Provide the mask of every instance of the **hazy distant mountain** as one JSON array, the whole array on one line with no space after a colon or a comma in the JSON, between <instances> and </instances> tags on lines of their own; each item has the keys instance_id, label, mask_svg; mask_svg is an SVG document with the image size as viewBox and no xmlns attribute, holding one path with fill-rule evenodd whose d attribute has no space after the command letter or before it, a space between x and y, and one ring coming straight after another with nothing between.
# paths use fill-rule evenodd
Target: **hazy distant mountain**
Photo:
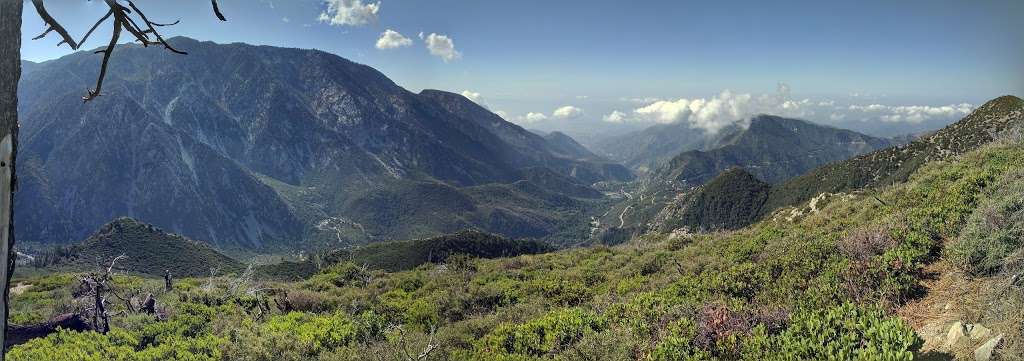
<instances>
[{"instance_id":1,"label":"hazy distant mountain","mask_svg":"<svg viewBox=\"0 0 1024 361\"><path fill-rule=\"evenodd\" d=\"M31 66L20 83L21 132L19 213L33 216L20 218L17 230L20 239L68 242L79 239L116 216L130 216L184 235L226 247L296 247L313 240L349 243L378 239L423 237L476 227L511 236L545 237L587 209L577 198L537 190L524 176L523 169L548 168L547 181L583 187L601 180L630 180L631 172L619 165L565 154L562 146L505 121L462 96L438 91L408 92L374 69L320 51L194 41L186 38L173 38L174 45L189 52L186 56L135 46L120 46L110 65L103 96L83 106L79 96L95 79L100 57L85 51ZM413 224L409 215L431 221Z\"/></svg>"},{"instance_id":2,"label":"hazy distant mountain","mask_svg":"<svg viewBox=\"0 0 1024 361\"><path fill-rule=\"evenodd\" d=\"M555 131L550 133L545 134L544 137L548 142L550 149L554 152L569 157L577 159L590 159L595 160L601 158L571 137L561 132Z\"/></svg>"},{"instance_id":3,"label":"hazy distant mountain","mask_svg":"<svg viewBox=\"0 0 1024 361\"><path fill-rule=\"evenodd\" d=\"M700 128L692 128L688 123L678 122L670 124L658 124L645 129L602 139L594 143L593 148L595 152L612 160L620 162L628 167L643 172L649 171L682 152L691 150L704 149L714 141L715 134L711 134Z\"/></svg>"},{"instance_id":4,"label":"hazy distant mountain","mask_svg":"<svg viewBox=\"0 0 1024 361\"><path fill-rule=\"evenodd\" d=\"M753 117L746 128L737 129L717 140L714 149L705 151L695 150L684 152L674 157L656 171L653 177L694 185L702 184L730 168L739 166L765 182L774 183L803 173L820 165L865 153L892 145L891 140L873 137L851 131L824 126L801 120L765 115Z\"/></svg>"}]
</instances>

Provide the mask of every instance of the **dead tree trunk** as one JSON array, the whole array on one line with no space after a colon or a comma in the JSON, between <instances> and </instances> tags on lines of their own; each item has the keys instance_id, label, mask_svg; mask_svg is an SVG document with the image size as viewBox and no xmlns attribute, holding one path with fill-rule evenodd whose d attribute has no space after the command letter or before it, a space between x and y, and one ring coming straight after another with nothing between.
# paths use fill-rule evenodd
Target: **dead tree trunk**
<instances>
[{"instance_id":1,"label":"dead tree trunk","mask_svg":"<svg viewBox=\"0 0 1024 361\"><path fill-rule=\"evenodd\" d=\"M172 284L172 276L169 270L165 270L164 278L165 282L165 291L170 291L173 289Z\"/></svg>"},{"instance_id":2,"label":"dead tree trunk","mask_svg":"<svg viewBox=\"0 0 1024 361\"><path fill-rule=\"evenodd\" d=\"M57 329L62 329L74 331L88 331L93 329L81 314L73 313L66 313L39 324L19 326L20 325L12 325L8 327L4 344L4 348L25 343L32 339L36 338L45 337L57 331Z\"/></svg>"},{"instance_id":3,"label":"dead tree trunk","mask_svg":"<svg viewBox=\"0 0 1024 361\"><path fill-rule=\"evenodd\" d=\"M8 304L10 280L15 266L13 220L13 207L15 184L15 156L17 148L18 121L17 106L17 89L21 73L21 60L20 56L22 12L23 2L19 0L0 0L0 258L0 278L3 282L3 295L0 307L2 327L6 330L9 310ZM0 332L0 344L6 344L6 332ZM5 357L0 349L0 361Z\"/></svg>"}]
</instances>

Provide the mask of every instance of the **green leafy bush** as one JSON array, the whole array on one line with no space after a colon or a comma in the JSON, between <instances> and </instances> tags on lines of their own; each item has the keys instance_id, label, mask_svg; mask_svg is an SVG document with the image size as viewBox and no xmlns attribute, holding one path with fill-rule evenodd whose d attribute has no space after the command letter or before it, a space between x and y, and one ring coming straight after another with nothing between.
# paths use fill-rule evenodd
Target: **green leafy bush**
<instances>
[{"instance_id":1,"label":"green leafy bush","mask_svg":"<svg viewBox=\"0 0 1024 361\"><path fill-rule=\"evenodd\" d=\"M481 341L477 348L485 355L496 354L494 355L510 354L528 356L539 356L563 349L575 343L588 335L604 330L608 326L605 318L593 312L578 308L568 308L555 310L542 317L523 324L504 324L499 326Z\"/></svg>"},{"instance_id":2,"label":"green leafy bush","mask_svg":"<svg viewBox=\"0 0 1024 361\"><path fill-rule=\"evenodd\" d=\"M773 360L911 360L922 343L911 327L898 317L886 316L883 311L873 308L846 304L826 309L798 312L792 316L789 326L779 334L772 336L764 326L757 327L750 339L745 342L743 355L744 359Z\"/></svg>"},{"instance_id":3,"label":"green leafy bush","mask_svg":"<svg viewBox=\"0 0 1024 361\"><path fill-rule=\"evenodd\" d=\"M1000 270L1007 256L1024 246L1024 172L1013 172L1003 177L991 191L986 194L987 198L970 216L959 240L946 249L945 256L955 265L972 275L979 276L990 275Z\"/></svg>"}]
</instances>

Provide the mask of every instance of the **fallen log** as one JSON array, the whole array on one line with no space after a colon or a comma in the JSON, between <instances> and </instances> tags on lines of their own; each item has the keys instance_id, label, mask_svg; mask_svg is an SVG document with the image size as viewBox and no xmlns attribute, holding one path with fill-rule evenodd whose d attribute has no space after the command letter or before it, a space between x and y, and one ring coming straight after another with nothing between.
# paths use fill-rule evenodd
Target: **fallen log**
<instances>
[{"instance_id":1,"label":"fallen log","mask_svg":"<svg viewBox=\"0 0 1024 361\"><path fill-rule=\"evenodd\" d=\"M79 314L73 313L67 313L55 317L45 322L31 325L9 325L6 331L5 348L25 343L32 339L37 338L44 337L56 332L59 328L77 331L87 331L92 329L86 319Z\"/></svg>"}]
</instances>

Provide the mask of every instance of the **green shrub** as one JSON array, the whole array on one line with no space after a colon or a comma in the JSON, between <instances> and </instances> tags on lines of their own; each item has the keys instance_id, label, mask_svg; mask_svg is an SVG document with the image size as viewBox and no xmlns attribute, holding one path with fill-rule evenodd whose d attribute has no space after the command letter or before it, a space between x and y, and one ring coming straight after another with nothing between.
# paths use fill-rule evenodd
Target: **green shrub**
<instances>
[{"instance_id":1,"label":"green shrub","mask_svg":"<svg viewBox=\"0 0 1024 361\"><path fill-rule=\"evenodd\" d=\"M74 361L128 361L141 360L133 353L139 341L131 334L123 330L114 328L106 335L94 332L80 332L61 330L46 337L34 339L24 344L13 347L6 353L7 360L15 361L59 360Z\"/></svg>"},{"instance_id":2,"label":"green shrub","mask_svg":"<svg viewBox=\"0 0 1024 361\"><path fill-rule=\"evenodd\" d=\"M349 346L355 342L361 333L357 324L344 314L322 315L314 315L296 312L272 317L261 325L247 319L239 329L232 331L228 342L224 348L224 358L231 360L295 360L314 359L322 353Z\"/></svg>"},{"instance_id":3,"label":"green shrub","mask_svg":"<svg viewBox=\"0 0 1024 361\"><path fill-rule=\"evenodd\" d=\"M952 263L971 275L980 276L990 275L1000 270L1009 255L1024 246L1024 172L1013 172L1003 177L987 194L987 199L971 214L959 239L946 249L945 256Z\"/></svg>"},{"instance_id":4,"label":"green shrub","mask_svg":"<svg viewBox=\"0 0 1024 361\"><path fill-rule=\"evenodd\" d=\"M503 324L499 326L482 340L478 346L479 351L485 354L496 355L509 354L527 356L541 356L555 351L564 349L586 336L604 330L607 325L606 319L593 312L577 308L568 308L553 311L538 319L533 320L523 324Z\"/></svg>"},{"instance_id":5,"label":"green shrub","mask_svg":"<svg viewBox=\"0 0 1024 361\"><path fill-rule=\"evenodd\" d=\"M753 334L743 345L743 359L774 360L912 360L915 352L921 347L922 341L901 318L886 316L884 312L877 309L846 304L826 309L800 312L793 315L789 326L778 335L771 335L764 326L756 327Z\"/></svg>"}]
</instances>

